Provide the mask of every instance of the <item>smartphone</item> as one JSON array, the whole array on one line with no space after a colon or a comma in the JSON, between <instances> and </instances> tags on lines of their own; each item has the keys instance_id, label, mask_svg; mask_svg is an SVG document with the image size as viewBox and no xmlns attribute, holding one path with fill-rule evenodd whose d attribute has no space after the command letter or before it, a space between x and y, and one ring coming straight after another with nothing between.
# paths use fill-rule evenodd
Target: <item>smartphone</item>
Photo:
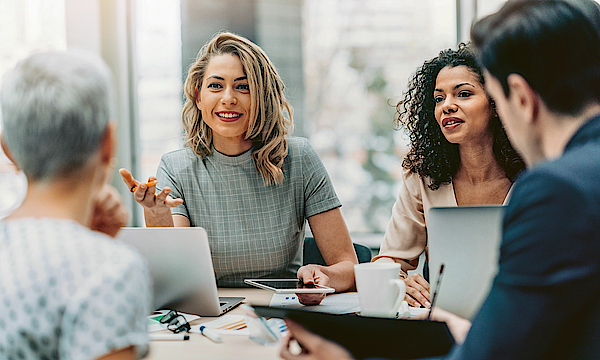
<instances>
[{"instance_id":1,"label":"smartphone","mask_svg":"<svg viewBox=\"0 0 600 360\"><path fill-rule=\"evenodd\" d=\"M315 284L304 284L296 279L246 279L243 281L247 284L278 293L331 293L335 292L335 289L326 286Z\"/></svg>"}]
</instances>

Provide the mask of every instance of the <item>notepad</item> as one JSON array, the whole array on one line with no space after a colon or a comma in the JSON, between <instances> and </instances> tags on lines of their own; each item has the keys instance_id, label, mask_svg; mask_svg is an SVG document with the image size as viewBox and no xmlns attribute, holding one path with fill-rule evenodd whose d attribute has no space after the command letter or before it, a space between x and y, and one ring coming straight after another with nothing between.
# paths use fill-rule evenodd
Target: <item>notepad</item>
<instances>
[{"instance_id":1,"label":"notepad","mask_svg":"<svg viewBox=\"0 0 600 360\"><path fill-rule=\"evenodd\" d=\"M344 346L358 359L370 357L396 358L400 355L408 359L446 355L454 344L454 340L446 324L442 322L419 320L378 318L357 316L352 314L339 315L305 311L308 307L302 309L289 309L260 306L253 306L256 314L263 317L269 317L288 318L302 325L311 331Z\"/></svg>"}]
</instances>

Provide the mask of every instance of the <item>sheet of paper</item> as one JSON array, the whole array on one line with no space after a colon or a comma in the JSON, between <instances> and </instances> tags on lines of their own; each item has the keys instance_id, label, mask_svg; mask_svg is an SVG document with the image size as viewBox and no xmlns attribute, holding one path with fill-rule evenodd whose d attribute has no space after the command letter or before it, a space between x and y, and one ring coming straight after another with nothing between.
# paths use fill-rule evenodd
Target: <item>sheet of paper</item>
<instances>
[{"instance_id":1,"label":"sheet of paper","mask_svg":"<svg viewBox=\"0 0 600 360\"><path fill-rule=\"evenodd\" d=\"M297 296L294 294L274 294L272 298L269 306L273 307L296 308L302 308L302 310L336 314L343 314L354 313L360 311L360 306L358 300L358 293L354 292L347 292L349 293L332 294L325 297L321 304L312 306L305 306L299 303Z\"/></svg>"},{"instance_id":2,"label":"sheet of paper","mask_svg":"<svg viewBox=\"0 0 600 360\"><path fill-rule=\"evenodd\" d=\"M202 325L212 329L216 330L217 333L227 335L244 335L248 336L249 332L243 315L239 315L225 314L215 320L198 325L193 325L190 332L200 333L199 329Z\"/></svg>"},{"instance_id":3,"label":"sheet of paper","mask_svg":"<svg viewBox=\"0 0 600 360\"><path fill-rule=\"evenodd\" d=\"M298 308L302 308L302 310L336 314L360 313L360 307L358 293L356 292L346 292L348 293L333 294L329 295L322 301L320 305L312 306L305 306L299 303L297 296L294 294L274 294L269 306L274 307L281 307L294 309ZM430 309L411 307L409 305L410 318L427 312Z\"/></svg>"},{"instance_id":4,"label":"sheet of paper","mask_svg":"<svg viewBox=\"0 0 600 360\"><path fill-rule=\"evenodd\" d=\"M426 313L430 310L427 308L420 308L409 306L410 317L412 317L423 314L424 313Z\"/></svg>"}]
</instances>

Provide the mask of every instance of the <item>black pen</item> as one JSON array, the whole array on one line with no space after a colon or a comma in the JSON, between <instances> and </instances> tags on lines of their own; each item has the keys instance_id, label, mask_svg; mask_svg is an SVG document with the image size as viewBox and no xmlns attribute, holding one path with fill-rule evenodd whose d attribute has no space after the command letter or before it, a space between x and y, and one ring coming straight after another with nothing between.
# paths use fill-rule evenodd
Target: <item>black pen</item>
<instances>
[{"instance_id":1,"label":"black pen","mask_svg":"<svg viewBox=\"0 0 600 360\"><path fill-rule=\"evenodd\" d=\"M438 276L434 290L433 296L431 301L430 310L428 314L427 320L430 320L431 317L431 313L433 309L439 288L443 272L444 266L443 262L440 267L439 273Z\"/></svg>"},{"instance_id":2,"label":"black pen","mask_svg":"<svg viewBox=\"0 0 600 360\"><path fill-rule=\"evenodd\" d=\"M188 334L180 333L167 333L169 334L162 333L158 334L150 333L148 336L150 341L166 341L181 340L186 341L184 340L189 340L189 336Z\"/></svg>"}]
</instances>

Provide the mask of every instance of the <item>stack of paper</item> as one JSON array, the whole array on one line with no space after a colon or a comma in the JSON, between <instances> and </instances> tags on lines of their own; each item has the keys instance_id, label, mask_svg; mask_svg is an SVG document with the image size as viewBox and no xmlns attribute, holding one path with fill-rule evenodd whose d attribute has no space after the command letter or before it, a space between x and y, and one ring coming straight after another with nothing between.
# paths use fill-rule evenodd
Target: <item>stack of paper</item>
<instances>
[{"instance_id":1,"label":"stack of paper","mask_svg":"<svg viewBox=\"0 0 600 360\"><path fill-rule=\"evenodd\" d=\"M215 320L201 324L202 325L208 328L216 330L217 333L227 335L249 335L246 323L243 315L236 315L226 314ZM199 329L200 325L196 325L191 327L191 332L201 333Z\"/></svg>"},{"instance_id":2,"label":"stack of paper","mask_svg":"<svg viewBox=\"0 0 600 360\"><path fill-rule=\"evenodd\" d=\"M334 314L341 314L360 313L360 306L357 292L346 292L348 293L332 294L328 295L319 305L306 306L299 303L297 296L294 294L274 294L269 305L271 307L280 307L294 309L302 308L302 310ZM413 317L429 311L429 309L412 307L409 306L410 317Z\"/></svg>"},{"instance_id":3,"label":"stack of paper","mask_svg":"<svg viewBox=\"0 0 600 360\"><path fill-rule=\"evenodd\" d=\"M294 294L274 294L269 306L273 307L296 308L302 308L302 310L336 314L345 314L359 312L360 308L358 297L358 293L354 292L349 292L347 293L333 294L326 296L324 300L319 305L305 306L299 303L297 296Z\"/></svg>"}]
</instances>

